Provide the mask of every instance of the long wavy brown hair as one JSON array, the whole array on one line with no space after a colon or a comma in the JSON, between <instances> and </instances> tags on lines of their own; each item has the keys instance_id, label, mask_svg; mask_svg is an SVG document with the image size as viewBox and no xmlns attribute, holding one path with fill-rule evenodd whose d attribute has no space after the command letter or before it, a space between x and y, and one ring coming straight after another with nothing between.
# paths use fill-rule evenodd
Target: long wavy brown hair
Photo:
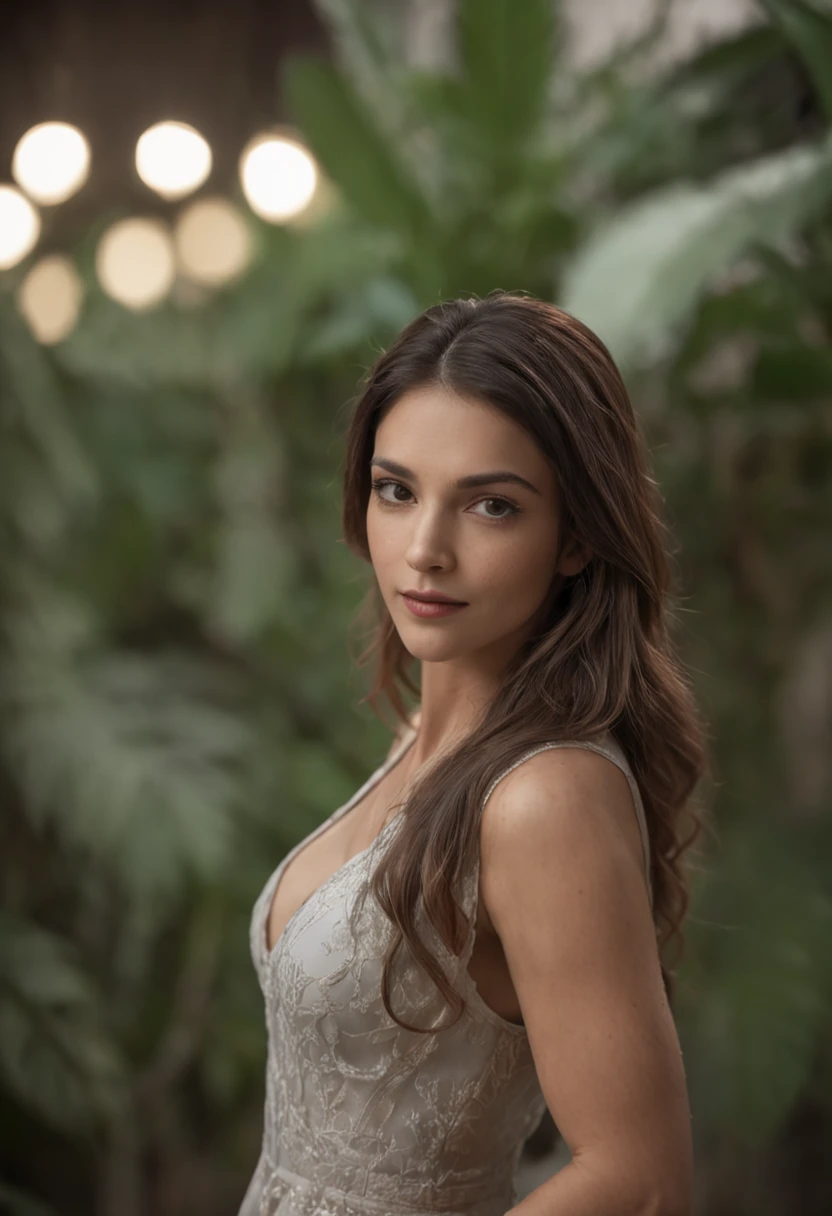
<instances>
[{"instance_id":1,"label":"long wavy brown hair","mask_svg":"<svg viewBox=\"0 0 832 1216\"><path fill-rule=\"evenodd\" d=\"M642 793L650 840L654 914L665 989L671 999L674 979L664 957L667 942L680 935L690 898L682 857L703 826L691 796L706 766L705 730L668 630L671 567L660 499L627 390L607 348L584 324L554 305L524 294L496 291L484 298L457 299L432 305L408 324L365 376L347 428L344 465L343 534L350 551L370 563L366 523L375 433L385 415L407 391L432 384L491 404L528 432L551 463L556 475L562 513L561 544L570 533L592 556L577 576L554 578L536 629L513 658L497 691L466 738L415 780L402 805L401 825L373 873L370 889L396 931L384 958L381 987L385 1009L399 1026L419 1032L391 1008L391 963L405 944L452 1008L454 1016L440 1030L457 1023L467 1004L416 931L419 908L452 954L458 955L472 927L453 895L477 848L481 808L490 783L537 743L588 738L610 729L625 753ZM407 723L406 692L418 698L413 656L405 649L374 578L355 623L370 623L371 634L358 664L375 663L371 687L365 698L379 715L382 701Z\"/></svg>"}]
</instances>

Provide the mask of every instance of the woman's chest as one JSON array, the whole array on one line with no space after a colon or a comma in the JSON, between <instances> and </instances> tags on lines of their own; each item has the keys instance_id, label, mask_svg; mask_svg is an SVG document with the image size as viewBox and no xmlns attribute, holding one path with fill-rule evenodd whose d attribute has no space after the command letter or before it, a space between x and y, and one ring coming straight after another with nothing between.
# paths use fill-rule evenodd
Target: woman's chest
<instances>
[{"instance_id":1,"label":"woman's chest","mask_svg":"<svg viewBox=\"0 0 832 1216\"><path fill-rule=\"evenodd\" d=\"M324 822L292 851L279 871L266 912L266 942L268 950L272 951L289 923L304 904L356 860L367 853L389 820L399 783L386 777L346 814Z\"/></svg>"},{"instance_id":2,"label":"woman's chest","mask_svg":"<svg viewBox=\"0 0 832 1216\"><path fill-rule=\"evenodd\" d=\"M267 949L272 952L289 924L309 901L325 888L331 888L341 877L346 883L350 871L370 849L397 809L404 785L401 774L390 772L344 816L325 822L293 851L278 876L266 909L265 930ZM522 1015L501 942L490 920L480 884L475 917L475 938L467 969L483 1002L506 1021L522 1025Z\"/></svg>"}]
</instances>

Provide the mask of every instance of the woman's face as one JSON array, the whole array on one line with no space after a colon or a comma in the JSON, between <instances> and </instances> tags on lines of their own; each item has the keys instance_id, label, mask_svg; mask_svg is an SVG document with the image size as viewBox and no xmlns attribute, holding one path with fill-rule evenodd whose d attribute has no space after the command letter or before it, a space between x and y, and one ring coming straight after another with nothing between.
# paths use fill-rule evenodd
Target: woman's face
<instances>
[{"instance_id":1,"label":"woman's face","mask_svg":"<svg viewBox=\"0 0 832 1216\"><path fill-rule=\"evenodd\" d=\"M576 574L586 559L567 548L555 569L559 538L558 500L555 473L528 433L487 403L460 397L440 387L424 387L407 392L390 410L377 430L371 470L373 485L367 511L367 530L370 554L380 591L406 649L416 658L437 663L477 652L508 660L531 631L556 574ZM441 593L465 602L465 606L441 617L417 615L402 594L410 590ZM481 485L459 485L460 480L483 476Z\"/></svg>"}]
</instances>

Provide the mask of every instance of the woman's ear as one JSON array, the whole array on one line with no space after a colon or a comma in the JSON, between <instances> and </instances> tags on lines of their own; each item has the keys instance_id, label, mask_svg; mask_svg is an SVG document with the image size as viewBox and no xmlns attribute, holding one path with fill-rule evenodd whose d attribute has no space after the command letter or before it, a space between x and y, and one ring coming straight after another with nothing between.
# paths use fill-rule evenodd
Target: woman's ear
<instances>
[{"instance_id":1,"label":"woman's ear","mask_svg":"<svg viewBox=\"0 0 832 1216\"><path fill-rule=\"evenodd\" d=\"M580 572L588 563L592 555L586 547L571 538L565 545L557 567L557 572L567 577L572 577Z\"/></svg>"}]
</instances>

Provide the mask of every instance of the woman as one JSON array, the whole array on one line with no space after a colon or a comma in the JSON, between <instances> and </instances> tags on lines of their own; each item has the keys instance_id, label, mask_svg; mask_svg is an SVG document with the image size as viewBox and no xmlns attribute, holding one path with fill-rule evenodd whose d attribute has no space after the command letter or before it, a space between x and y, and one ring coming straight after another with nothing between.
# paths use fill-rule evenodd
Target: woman
<instances>
[{"instance_id":1,"label":"woman","mask_svg":"<svg viewBox=\"0 0 832 1216\"><path fill-rule=\"evenodd\" d=\"M691 1212L692 1153L685 1077L658 948L678 930L688 902L680 858L699 826L684 840L680 821L704 763L701 726L666 632L668 569L656 494L625 388L606 348L586 327L556 307L530 297L499 292L485 298L439 303L409 323L368 375L347 435L343 522L346 544L373 567L377 634L363 658L376 658L371 704L388 697L404 724L385 761L351 799L292 850L270 877L253 911L251 947L266 1002L269 1042L263 1150L240 1216L415 1216L440 1211L469 1216L674 1216ZM514 1176L523 1143L548 1107L573 1156L571 1162L515 1206ZM408 719L402 689L420 695L420 711Z\"/></svg>"}]
</instances>

